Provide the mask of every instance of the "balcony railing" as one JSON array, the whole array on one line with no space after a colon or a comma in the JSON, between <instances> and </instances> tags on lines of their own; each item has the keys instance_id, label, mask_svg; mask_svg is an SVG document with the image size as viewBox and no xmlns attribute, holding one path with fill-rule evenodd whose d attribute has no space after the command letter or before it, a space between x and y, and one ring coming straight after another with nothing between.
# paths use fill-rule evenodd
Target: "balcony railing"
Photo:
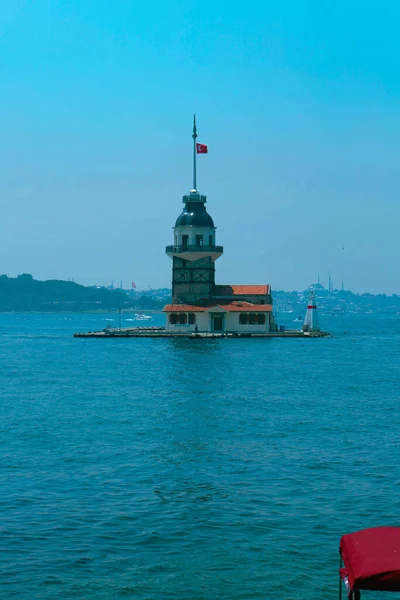
<instances>
[{"instance_id":1,"label":"balcony railing","mask_svg":"<svg viewBox=\"0 0 400 600\"><path fill-rule=\"evenodd\" d=\"M173 253L196 252L204 252L223 253L223 246L219 246L213 245L214 246L198 245L185 245L173 246L166 246L166 253Z\"/></svg>"}]
</instances>

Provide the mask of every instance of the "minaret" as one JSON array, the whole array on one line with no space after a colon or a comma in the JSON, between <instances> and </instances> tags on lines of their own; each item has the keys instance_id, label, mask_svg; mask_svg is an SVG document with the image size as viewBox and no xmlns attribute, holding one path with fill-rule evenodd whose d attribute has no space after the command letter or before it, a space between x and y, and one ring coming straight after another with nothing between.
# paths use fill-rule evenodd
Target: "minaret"
<instances>
[{"instance_id":1,"label":"minaret","mask_svg":"<svg viewBox=\"0 0 400 600\"><path fill-rule=\"evenodd\" d=\"M206 197L197 191L197 175L196 170L197 146L196 141L197 137L196 120L194 115L193 136L193 188L188 195L183 196L184 210L178 218L173 229L174 233L174 246L166 246L166 253L173 259L172 278L172 304L192 304L209 300L214 292L215 282L215 261L223 252L223 246L216 246L216 228L212 219L205 209Z\"/></svg>"},{"instance_id":2,"label":"minaret","mask_svg":"<svg viewBox=\"0 0 400 600\"><path fill-rule=\"evenodd\" d=\"M303 331L320 331L320 328L314 290L312 290L310 294L307 308L306 315L303 327Z\"/></svg>"}]
</instances>

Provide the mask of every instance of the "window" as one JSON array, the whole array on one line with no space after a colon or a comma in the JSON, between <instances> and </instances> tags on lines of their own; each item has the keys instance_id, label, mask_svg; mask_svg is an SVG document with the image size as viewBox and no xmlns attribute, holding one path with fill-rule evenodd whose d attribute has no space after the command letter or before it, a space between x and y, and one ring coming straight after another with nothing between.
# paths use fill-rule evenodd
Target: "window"
<instances>
[{"instance_id":1,"label":"window","mask_svg":"<svg viewBox=\"0 0 400 600\"><path fill-rule=\"evenodd\" d=\"M260 300L259 304L260 303L262 305L266 304L265 303L265 300Z\"/></svg>"},{"instance_id":2,"label":"window","mask_svg":"<svg viewBox=\"0 0 400 600\"><path fill-rule=\"evenodd\" d=\"M169 323L172 324L176 324L177 321L177 317L176 313L171 313L169 316Z\"/></svg>"},{"instance_id":3,"label":"window","mask_svg":"<svg viewBox=\"0 0 400 600\"><path fill-rule=\"evenodd\" d=\"M196 315L193 313L189 313L188 316L188 323L191 324L195 324L196 322Z\"/></svg>"},{"instance_id":4,"label":"window","mask_svg":"<svg viewBox=\"0 0 400 600\"><path fill-rule=\"evenodd\" d=\"M187 247L188 246L189 236L187 235L182 235L182 245L183 247Z\"/></svg>"},{"instance_id":5,"label":"window","mask_svg":"<svg viewBox=\"0 0 400 600\"><path fill-rule=\"evenodd\" d=\"M187 317L186 313L182 313L178 315L179 317L179 324L183 325L187 323Z\"/></svg>"},{"instance_id":6,"label":"window","mask_svg":"<svg viewBox=\"0 0 400 600\"><path fill-rule=\"evenodd\" d=\"M266 320L266 317L264 313L252 313L248 314L242 313L239 316L239 324L244 325L246 325L265 324Z\"/></svg>"},{"instance_id":7,"label":"window","mask_svg":"<svg viewBox=\"0 0 400 600\"><path fill-rule=\"evenodd\" d=\"M196 235L196 246L203 246L203 235Z\"/></svg>"},{"instance_id":8,"label":"window","mask_svg":"<svg viewBox=\"0 0 400 600\"><path fill-rule=\"evenodd\" d=\"M209 246L213 246L213 236L211 235L209 235Z\"/></svg>"}]
</instances>

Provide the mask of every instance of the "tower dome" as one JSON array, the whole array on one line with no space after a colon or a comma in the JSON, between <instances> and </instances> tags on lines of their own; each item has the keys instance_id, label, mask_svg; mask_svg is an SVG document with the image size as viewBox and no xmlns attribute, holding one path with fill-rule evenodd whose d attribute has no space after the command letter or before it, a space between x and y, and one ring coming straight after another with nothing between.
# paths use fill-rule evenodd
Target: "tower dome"
<instances>
[{"instance_id":1,"label":"tower dome","mask_svg":"<svg viewBox=\"0 0 400 600\"><path fill-rule=\"evenodd\" d=\"M189 201L191 202L186 202L184 209L176 221L175 227L202 227L215 228L214 223L212 217L208 213L205 207L203 202Z\"/></svg>"},{"instance_id":2,"label":"tower dome","mask_svg":"<svg viewBox=\"0 0 400 600\"><path fill-rule=\"evenodd\" d=\"M193 190L182 198L185 206L182 212L177 219L174 228L174 247L167 246L167 252L171 257L173 254L184 255L184 260L199 260L200 257L205 258L207 254L214 260L223 253L222 247L216 246L216 228L213 220L205 208L206 196L202 195L197 190Z\"/></svg>"}]
</instances>

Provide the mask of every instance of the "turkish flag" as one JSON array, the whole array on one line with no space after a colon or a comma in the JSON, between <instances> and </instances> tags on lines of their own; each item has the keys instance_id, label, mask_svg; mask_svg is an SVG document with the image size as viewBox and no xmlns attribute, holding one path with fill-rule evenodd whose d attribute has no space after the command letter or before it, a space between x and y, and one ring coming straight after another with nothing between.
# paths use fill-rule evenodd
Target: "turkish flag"
<instances>
[{"instance_id":1,"label":"turkish flag","mask_svg":"<svg viewBox=\"0 0 400 600\"><path fill-rule=\"evenodd\" d=\"M197 154L208 153L208 146L203 144L197 143L196 142L196 146Z\"/></svg>"}]
</instances>

